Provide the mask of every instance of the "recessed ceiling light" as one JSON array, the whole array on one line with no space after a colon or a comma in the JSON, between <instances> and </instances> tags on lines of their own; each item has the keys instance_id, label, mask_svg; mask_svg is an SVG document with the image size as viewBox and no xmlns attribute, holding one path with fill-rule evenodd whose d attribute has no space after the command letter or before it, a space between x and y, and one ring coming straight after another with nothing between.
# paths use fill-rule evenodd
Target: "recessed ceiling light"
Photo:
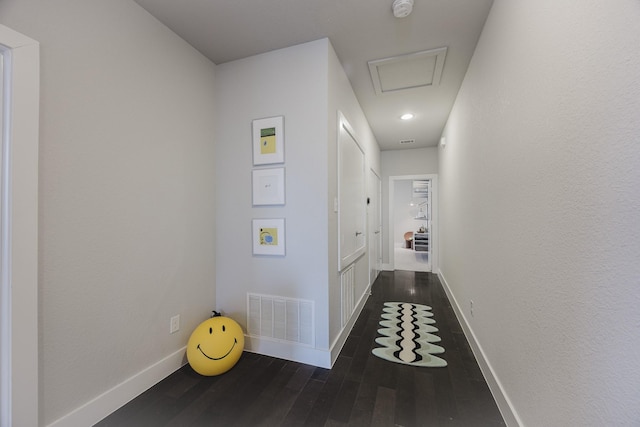
<instances>
[{"instance_id":1,"label":"recessed ceiling light","mask_svg":"<svg viewBox=\"0 0 640 427\"><path fill-rule=\"evenodd\" d=\"M400 118L403 120L409 120L413 118L415 116L411 113L405 113L407 114L403 114Z\"/></svg>"}]
</instances>

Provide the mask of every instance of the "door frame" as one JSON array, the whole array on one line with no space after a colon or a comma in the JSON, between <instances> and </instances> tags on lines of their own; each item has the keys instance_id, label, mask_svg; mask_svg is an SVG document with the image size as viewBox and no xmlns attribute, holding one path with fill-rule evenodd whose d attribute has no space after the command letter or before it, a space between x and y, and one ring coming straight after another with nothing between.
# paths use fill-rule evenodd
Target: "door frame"
<instances>
[{"instance_id":1,"label":"door frame","mask_svg":"<svg viewBox=\"0 0 640 427\"><path fill-rule=\"evenodd\" d=\"M438 272L438 223L438 174L415 174L410 175L389 176L388 209L387 240L388 250L389 268L393 271L395 267L394 242L393 236L394 228L394 210L395 182L407 180L431 180L431 216L431 228L430 232L431 248L431 272Z\"/></svg>"},{"instance_id":2,"label":"door frame","mask_svg":"<svg viewBox=\"0 0 640 427\"><path fill-rule=\"evenodd\" d=\"M368 243L369 281L369 285L372 285L382 269L382 183L382 179L374 169L369 168L368 184L370 184L375 176L375 188L368 188L369 197L375 193L376 201L375 211L372 212L372 208L369 204L369 198L367 201L367 223ZM377 230L377 238L372 238L372 232L375 234ZM373 279L372 277L371 270L376 270ZM372 260L372 255L375 255L375 259Z\"/></svg>"},{"instance_id":3,"label":"door frame","mask_svg":"<svg viewBox=\"0 0 640 427\"><path fill-rule=\"evenodd\" d=\"M39 43L5 26L0 25L0 52L4 61L2 110L4 126L2 130L0 180L0 260L2 267L0 278L1 305L0 316L0 425L39 425L39 413L38 290L38 156L39 134Z\"/></svg>"}]
</instances>

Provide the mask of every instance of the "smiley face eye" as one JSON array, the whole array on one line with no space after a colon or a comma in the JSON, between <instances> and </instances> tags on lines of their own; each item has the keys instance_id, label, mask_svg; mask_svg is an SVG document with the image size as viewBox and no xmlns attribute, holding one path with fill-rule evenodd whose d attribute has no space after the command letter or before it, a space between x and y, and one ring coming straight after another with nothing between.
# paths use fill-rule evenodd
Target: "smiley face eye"
<instances>
[{"instance_id":1,"label":"smiley face eye","mask_svg":"<svg viewBox=\"0 0 640 427\"><path fill-rule=\"evenodd\" d=\"M209 333L212 334L212 329L210 326L209 331Z\"/></svg>"},{"instance_id":2,"label":"smiley face eye","mask_svg":"<svg viewBox=\"0 0 640 427\"><path fill-rule=\"evenodd\" d=\"M222 325L222 331L225 332L225 327L226 326Z\"/></svg>"}]
</instances>

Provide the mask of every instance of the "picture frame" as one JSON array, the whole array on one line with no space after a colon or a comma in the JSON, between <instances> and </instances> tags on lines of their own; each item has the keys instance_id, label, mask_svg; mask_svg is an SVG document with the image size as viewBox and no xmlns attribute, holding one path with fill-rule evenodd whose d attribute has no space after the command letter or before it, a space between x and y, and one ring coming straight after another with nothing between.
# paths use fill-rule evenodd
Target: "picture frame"
<instances>
[{"instance_id":1,"label":"picture frame","mask_svg":"<svg viewBox=\"0 0 640 427\"><path fill-rule=\"evenodd\" d=\"M253 163L255 166L260 165L284 163L284 116L273 117L253 120L252 125Z\"/></svg>"},{"instance_id":2,"label":"picture frame","mask_svg":"<svg viewBox=\"0 0 640 427\"><path fill-rule=\"evenodd\" d=\"M278 168L254 169L252 172L252 202L253 206L270 205L285 205L285 167Z\"/></svg>"},{"instance_id":3,"label":"picture frame","mask_svg":"<svg viewBox=\"0 0 640 427\"><path fill-rule=\"evenodd\" d=\"M253 242L252 246L254 255L261 255L284 256L286 239L285 228L285 218L276 218L274 219L252 219L252 238Z\"/></svg>"}]
</instances>

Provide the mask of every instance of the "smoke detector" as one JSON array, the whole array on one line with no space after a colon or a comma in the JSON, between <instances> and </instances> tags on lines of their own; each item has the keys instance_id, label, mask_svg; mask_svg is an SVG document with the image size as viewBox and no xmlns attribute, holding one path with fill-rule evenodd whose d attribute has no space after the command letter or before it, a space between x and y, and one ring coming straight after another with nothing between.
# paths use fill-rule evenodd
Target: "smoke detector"
<instances>
[{"instance_id":1,"label":"smoke detector","mask_svg":"<svg viewBox=\"0 0 640 427\"><path fill-rule=\"evenodd\" d=\"M393 13L396 18L403 18L407 16L411 13L414 4L414 0L394 0L392 7Z\"/></svg>"}]
</instances>

